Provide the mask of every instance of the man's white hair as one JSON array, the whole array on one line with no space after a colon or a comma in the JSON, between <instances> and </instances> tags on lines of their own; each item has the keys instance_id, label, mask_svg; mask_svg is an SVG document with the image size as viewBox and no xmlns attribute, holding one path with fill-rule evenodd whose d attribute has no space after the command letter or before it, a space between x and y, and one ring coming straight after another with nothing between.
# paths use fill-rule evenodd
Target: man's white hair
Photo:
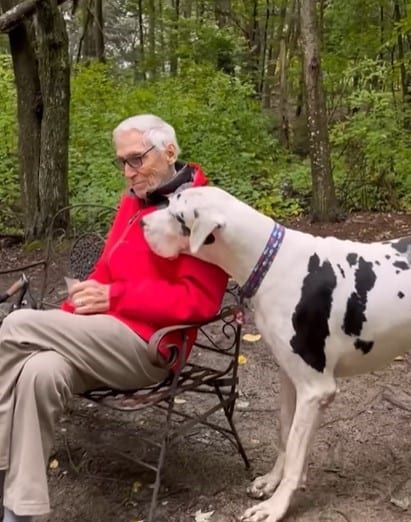
<instances>
[{"instance_id":1,"label":"man's white hair","mask_svg":"<svg viewBox=\"0 0 411 522\"><path fill-rule=\"evenodd\" d=\"M175 145L177 157L180 152L180 148L178 144L175 131L173 127L159 117L151 114L142 114L140 115L132 116L122 121L113 131L113 140L115 144L118 135L125 131L134 130L141 132L149 144L153 145L160 150L165 150L168 144Z\"/></svg>"}]
</instances>

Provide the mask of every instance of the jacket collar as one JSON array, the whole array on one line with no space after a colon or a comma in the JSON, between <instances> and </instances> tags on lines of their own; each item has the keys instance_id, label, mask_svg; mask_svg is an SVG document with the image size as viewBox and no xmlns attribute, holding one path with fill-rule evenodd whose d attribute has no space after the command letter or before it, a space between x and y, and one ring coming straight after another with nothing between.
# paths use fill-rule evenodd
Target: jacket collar
<instances>
[{"instance_id":1,"label":"jacket collar","mask_svg":"<svg viewBox=\"0 0 411 522\"><path fill-rule=\"evenodd\" d=\"M195 184L196 166L177 161L175 165L176 169L176 174L169 180L161 185L152 192L148 193L145 199L138 198L142 207L155 206L167 206L169 196L186 188L193 186ZM131 188L128 193L134 197L137 197Z\"/></svg>"}]
</instances>

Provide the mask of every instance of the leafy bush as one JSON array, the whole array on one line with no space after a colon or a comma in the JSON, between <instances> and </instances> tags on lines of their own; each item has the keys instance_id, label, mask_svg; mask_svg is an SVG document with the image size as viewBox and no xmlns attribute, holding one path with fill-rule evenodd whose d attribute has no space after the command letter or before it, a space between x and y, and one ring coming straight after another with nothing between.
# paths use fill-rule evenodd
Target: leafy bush
<instances>
[{"instance_id":1,"label":"leafy bush","mask_svg":"<svg viewBox=\"0 0 411 522\"><path fill-rule=\"evenodd\" d=\"M16 99L13 80L13 74L10 57L5 55L0 55L0 91L2 94L2 109L0 112L0 134L2 138L0 142L0 199L1 203L0 208L0 222L11 231L15 231L16 217L15 215L20 201L20 190L18 178L18 159L16 149L17 145L16 140Z\"/></svg>"},{"instance_id":2,"label":"leafy bush","mask_svg":"<svg viewBox=\"0 0 411 522\"><path fill-rule=\"evenodd\" d=\"M278 165L284 163L285 159L276 140L271 134L269 120L263 115L250 86L232 77L207 67L189 67L177 78L167 78L149 83L135 84L121 77L115 80L107 66L95 65L78 69L72 80L72 107L70 157L70 194L73 201L96 201L112 205L122 187L122 181L110 162L113 154L111 139L112 128L124 118L134 114L150 112L161 116L175 127L181 148L183 159L200 163L213 182L260 209L280 216L289 214L289 201L284 201L279 190L281 181L278 175Z\"/></svg>"},{"instance_id":3,"label":"leafy bush","mask_svg":"<svg viewBox=\"0 0 411 522\"><path fill-rule=\"evenodd\" d=\"M200 163L213 182L264 212L281 218L300 211L299 203L281 191L289 164L288 159L273 136L270 121L262 112L250 85L207 66L187 66L178 78L168 78L137 84L132 81L128 73L116 72L108 65L92 64L74 69L72 76L71 113L69 159L69 194L71 203L88 202L115 205L124 186L124 180L112 164L113 152L111 137L113 128L123 119L134 114L151 112L160 116L175 126L182 151L182 159ZM5 59L0 64L0 88L3 96L0 123L2 138L0 145L0 197L2 204L0 223L3 230L6 225L4 208L8 216L14 217L19 195L16 129L16 100L10 61Z\"/></svg>"},{"instance_id":4,"label":"leafy bush","mask_svg":"<svg viewBox=\"0 0 411 522\"><path fill-rule=\"evenodd\" d=\"M351 105L358 108L351 118L336 124L331 133L331 139L333 146L333 161L335 168L334 176L339 197L347 210L388 210L406 208L411 202L409 191L411 180L409 165L411 164L411 153L409 133L405 131L407 112L405 106L395 107L391 94L362 89L351 95Z\"/></svg>"}]
</instances>

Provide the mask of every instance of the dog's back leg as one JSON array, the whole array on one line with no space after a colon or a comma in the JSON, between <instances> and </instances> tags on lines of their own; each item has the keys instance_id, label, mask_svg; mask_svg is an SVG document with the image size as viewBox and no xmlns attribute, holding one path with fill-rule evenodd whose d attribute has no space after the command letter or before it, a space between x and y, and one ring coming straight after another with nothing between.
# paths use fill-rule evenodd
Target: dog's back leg
<instances>
[{"instance_id":1,"label":"dog's back leg","mask_svg":"<svg viewBox=\"0 0 411 522\"><path fill-rule=\"evenodd\" d=\"M288 509L293 495L300 485L304 474L308 452L317 426L320 420L322 411L333 399L337 389L334 377L329 375L316 372L315 378L301 382L295 382L296 388L296 408L287 443L282 480L271 498L247 510L241 519L245 522L277 522L285 515Z\"/></svg>"},{"instance_id":2,"label":"dog's back leg","mask_svg":"<svg viewBox=\"0 0 411 522\"><path fill-rule=\"evenodd\" d=\"M277 458L273 468L270 472L262 476L256 478L247 490L247 492L251 497L259 499L268 497L272 495L280 482L282 478L285 460L286 448L288 438L294 416L296 401L296 391L294 385L283 370L280 368L279 372L280 382L279 398L280 404L280 408L279 445Z\"/></svg>"}]
</instances>

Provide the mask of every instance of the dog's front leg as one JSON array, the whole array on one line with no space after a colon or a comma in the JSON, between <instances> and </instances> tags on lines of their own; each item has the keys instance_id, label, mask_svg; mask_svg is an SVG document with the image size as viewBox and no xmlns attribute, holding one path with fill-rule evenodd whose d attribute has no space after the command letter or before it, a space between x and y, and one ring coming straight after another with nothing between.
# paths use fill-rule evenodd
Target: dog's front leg
<instances>
[{"instance_id":1,"label":"dog's front leg","mask_svg":"<svg viewBox=\"0 0 411 522\"><path fill-rule=\"evenodd\" d=\"M283 476L281 482L271 498L245 511L241 519L244 522L278 522L287 512L293 495L301 483L307 459L309 448L322 411L331 401L334 397L336 392L336 385L333 378L327 378L323 373L312 385L298 386L297 391L296 408L286 448Z\"/></svg>"},{"instance_id":2,"label":"dog's front leg","mask_svg":"<svg viewBox=\"0 0 411 522\"><path fill-rule=\"evenodd\" d=\"M275 462L274 466L270 472L262 476L256 478L246 491L251 497L259 499L268 497L272 495L280 482L282 478L285 460L286 448L287 442L295 411L296 394L295 387L284 371L280 368L279 374L280 380L279 401L280 399L280 440L277 458Z\"/></svg>"}]
</instances>

